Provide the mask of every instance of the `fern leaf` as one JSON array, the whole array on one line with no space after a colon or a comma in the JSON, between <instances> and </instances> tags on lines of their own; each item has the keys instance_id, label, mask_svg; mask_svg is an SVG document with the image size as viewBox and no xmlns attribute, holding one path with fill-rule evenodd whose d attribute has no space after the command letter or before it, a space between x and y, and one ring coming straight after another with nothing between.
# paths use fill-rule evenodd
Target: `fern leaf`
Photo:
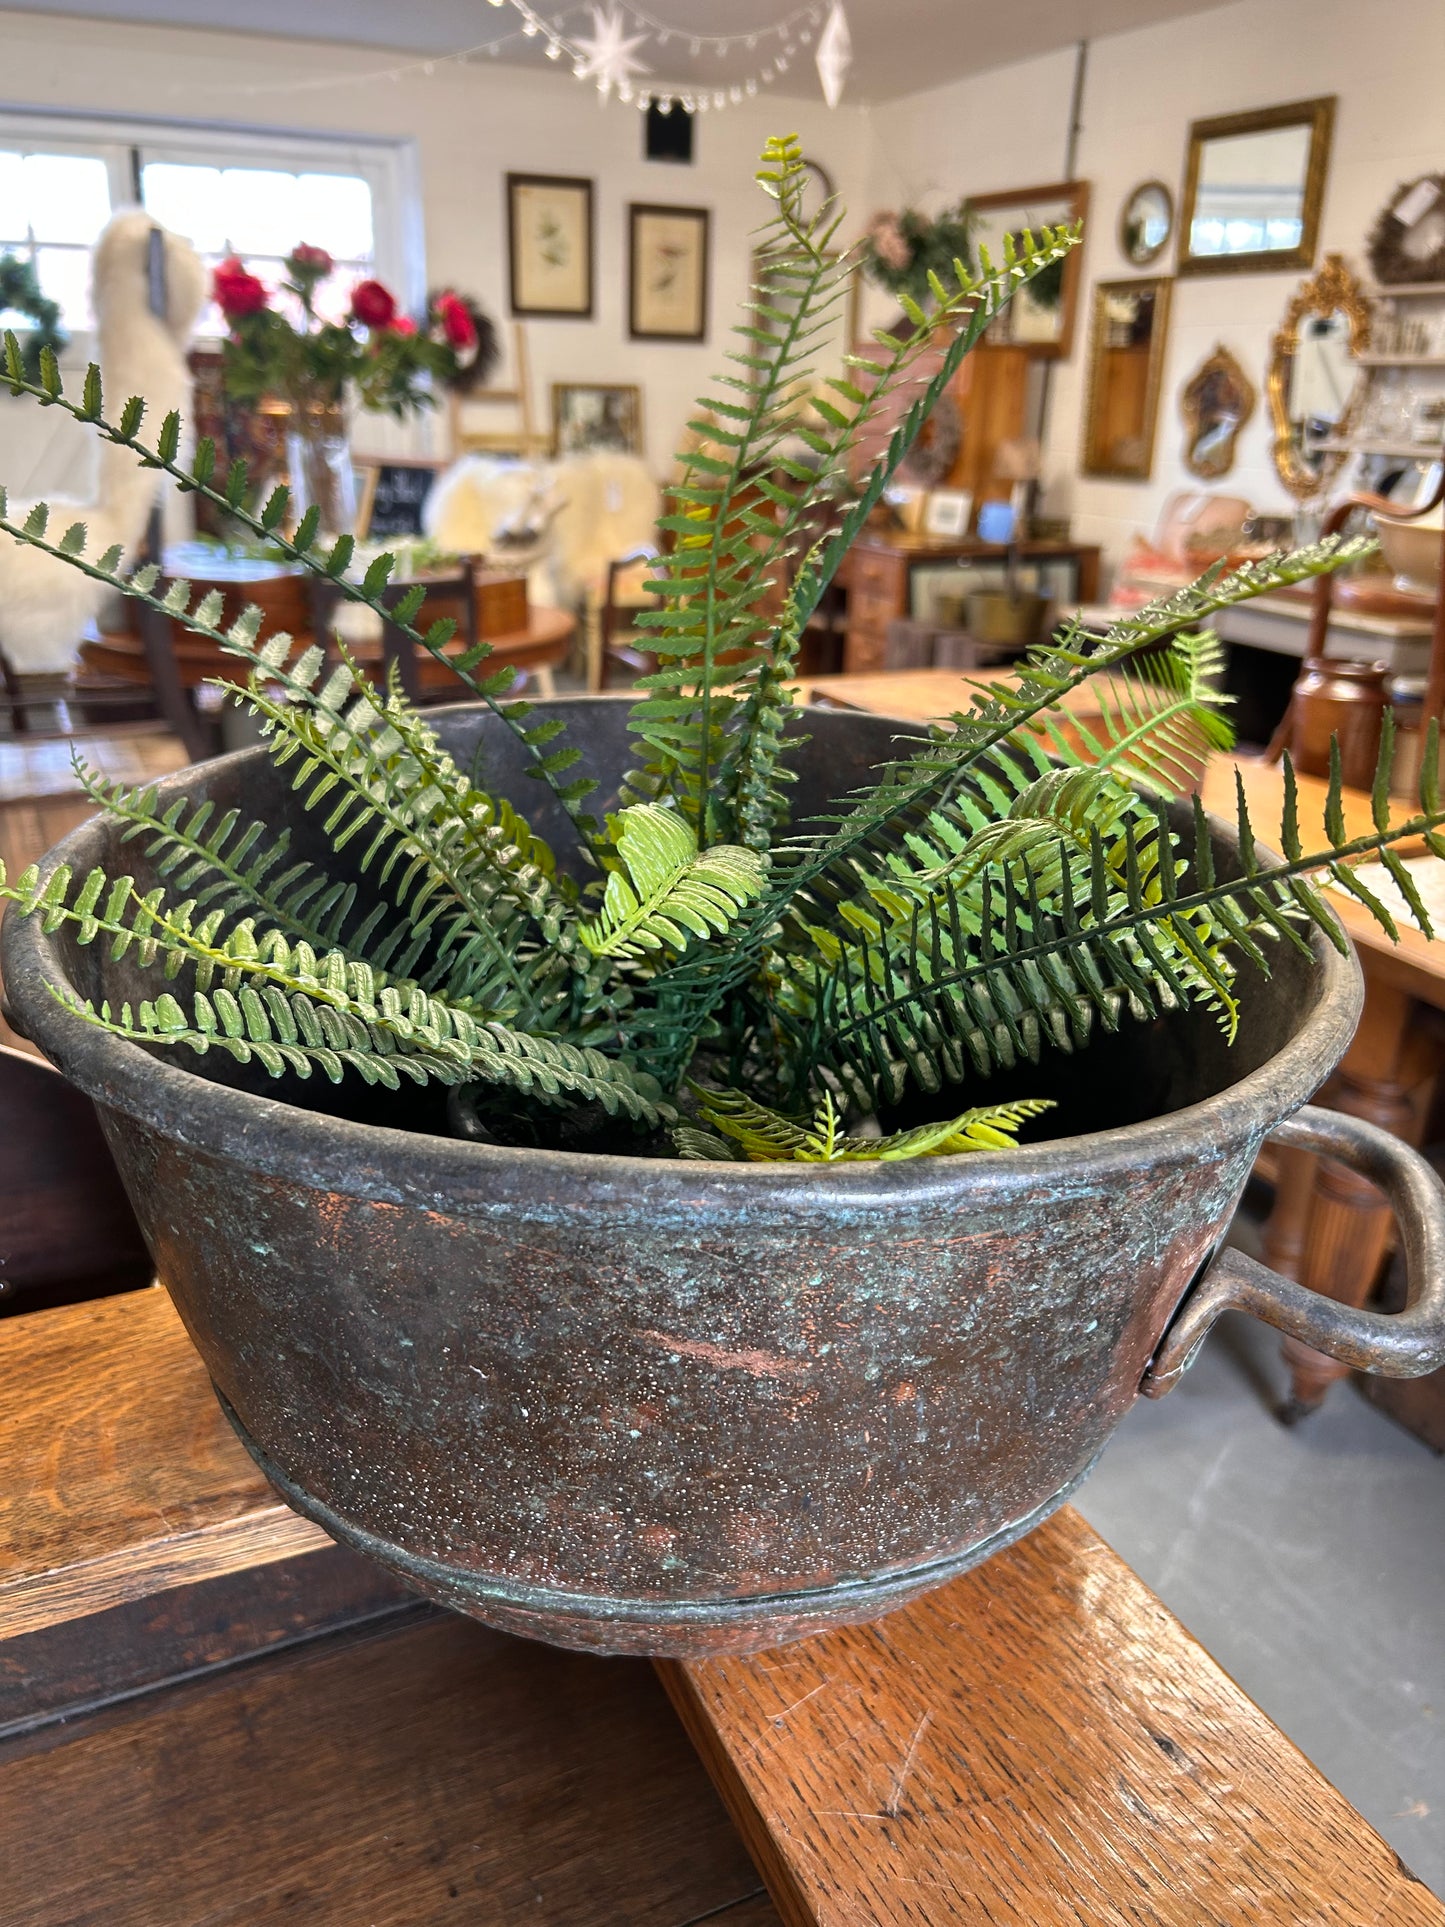
<instances>
[{"instance_id":1,"label":"fern leaf","mask_svg":"<svg viewBox=\"0 0 1445 1927\"><path fill-rule=\"evenodd\" d=\"M738 846L718 845L700 853L695 833L681 817L654 804L641 804L624 809L612 822L618 865L609 873L600 914L580 927L580 940L594 955L637 958L666 949L683 951L693 939L707 939L726 930L742 906L757 896L763 887L764 862L756 852Z\"/></svg>"},{"instance_id":2,"label":"fern leaf","mask_svg":"<svg viewBox=\"0 0 1445 1927\"><path fill-rule=\"evenodd\" d=\"M826 1090L811 1120L801 1123L761 1104L740 1090L713 1091L694 1085L698 1110L711 1133L683 1126L673 1136L682 1157L717 1157L707 1138L732 1140L747 1161L808 1163L900 1161L921 1156L949 1155L1013 1148L1021 1126L1053 1107L1050 1100L1027 1099L970 1110L950 1119L883 1136L850 1135L842 1131L837 1107L831 1093Z\"/></svg>"}]
</instances>

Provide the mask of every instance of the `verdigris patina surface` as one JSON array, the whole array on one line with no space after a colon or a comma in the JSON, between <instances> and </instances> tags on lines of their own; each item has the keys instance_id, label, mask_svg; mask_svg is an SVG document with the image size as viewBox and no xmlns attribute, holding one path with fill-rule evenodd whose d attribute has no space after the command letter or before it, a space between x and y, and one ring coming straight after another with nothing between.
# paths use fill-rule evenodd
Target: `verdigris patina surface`
<instances>
[{"instance_id":1,"label":"verdigris patina surface","mask_svg":"<svg viewBox=\"0 0 1445 1927\"><path fill-rule=\"evenodd\" d=\"M1409 1319L1371 1321L1228 1261L1175 1312L1227 1225L1262 1138L1310 1097L1342 1053L1359 1011L1358 969L1317 938L1311 962L1285 950L1273 978L1246 977L1241 1038L1229 1049L1206 1012L1129 1028L1079 1056L1025 1066L1027 1088L1059 1096L1058 1139L996 1154L834 1167L699 1163L474 1144L313 1111L210 1080L85 1024L44 990L44 976L95 992L97 958L12 917L5 926L5 976L20 1022L96 1101L160 1271L243 1438L292 1503L432 1596L508 1630L603 1651L685 1655L764 1645L879 1613L976 1562L1047 1515L1083 1477L1154 1367L1161 1390L1212 1315L1232 1298L1363 1361L1422 1371L1440 1359L1439 1187L1405 1171L1413 1259L1435 1282ZM898 726L881 718L811 711L798 791L803 812L884 757ZM458 708L438 728L459 762L481 747L490 782L527 803L511 739L483 714ZM186 774L186 793L269 808L283 779L255 751ZM625 708L593 699L583 732L605 791L625 767ZM93 820L57 852L77 868L122 861L118 826ZM1389 1179L1409 1160L1347 1124ZM123 861L146 880L134 842Z\"/></svg>"}]
</instances>

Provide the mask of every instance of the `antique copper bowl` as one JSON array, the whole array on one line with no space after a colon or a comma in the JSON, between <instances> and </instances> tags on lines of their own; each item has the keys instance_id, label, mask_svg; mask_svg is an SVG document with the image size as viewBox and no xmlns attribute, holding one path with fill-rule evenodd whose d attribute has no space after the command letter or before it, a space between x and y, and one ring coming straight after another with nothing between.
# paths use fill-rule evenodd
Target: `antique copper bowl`
<instances>
[{"instance_id":1,"label":"antique copper bowl","mask_svg":"<svg viewBox=\"0 0 1445 1927\"><path fill-rule=\"evenodd\" d=\"M1138 1393L1168 1388L1218 1311L1233 1302L1365 1368L1422 1373L1445 1361L1445 1194L1415 1153L1370 1127L1324 1113L1286 1124L1341 1058L1361 1005L1359 969L1319 940L1308 961L1286 950L1268 981L1247 969L1241 1037L1230 1050L1206 1012L1168 1018L1024 1069L1009 1087L1060 1096L1059 1137L1000 1154L837 1168L721 1165L489 1146L441 1136L440 1112L376 1122L376 1093L325 1098L350 1116L298 1108L245 1070L222 1082L89 1027L47 993L45 980L134 997L140 980L12 914L3 929L6 990L21 1028L95 1101L156 1263L243 1441L292 1504L432 1597L507 1630L598 1651L683 1655L755 1648L879 1614L964 1570L1029 1530L1077 1488ZM1412 1309L1392 1319L1335 1306L1219 1247L1262 1140L1280 1134L1368 1168L1395 1196L1412 1272ZM800 761L800 815L849 788L889 751L897 723L815 710ZM481 743L487 777L563 845L546 791L524 780L513 742L484 713L457 707L437 724L460 763ZM287 791L259 751L246 751L174 777L163 787L277 818ZM607 800L627 764L626 707L602 697L568 705ZM139 845L96 818L68 837L50 859L145 872Z\"/></svg>"}]
</instances>

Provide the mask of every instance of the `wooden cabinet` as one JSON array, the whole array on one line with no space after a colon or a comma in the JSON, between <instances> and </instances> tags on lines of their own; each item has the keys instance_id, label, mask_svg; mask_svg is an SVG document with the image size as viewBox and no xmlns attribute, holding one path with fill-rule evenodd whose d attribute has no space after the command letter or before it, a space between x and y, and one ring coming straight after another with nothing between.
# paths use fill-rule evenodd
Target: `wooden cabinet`
<instances>
[{"instance_id":1,"label":"wooden cabinet","mask_svg":"<svg viewBox=\"0 0 1445 1927\"><path fill-rule=\"evenodd\" d=\"M846 673L875 673L886 668L885 653L889 623L911 613L913 576L916 569L958 562L988 568L1002 579L1007 560L1007 549L969 537L952 543L881 533L866 533L854 545L847 558L848 616L843 665ZM1019 545L1018 554L1023 563L1060 562L1073 565L1073 599L1085 603L1097 598L1100 550L1095 546L1035 540Z\"/></svg>"}]
</instances>

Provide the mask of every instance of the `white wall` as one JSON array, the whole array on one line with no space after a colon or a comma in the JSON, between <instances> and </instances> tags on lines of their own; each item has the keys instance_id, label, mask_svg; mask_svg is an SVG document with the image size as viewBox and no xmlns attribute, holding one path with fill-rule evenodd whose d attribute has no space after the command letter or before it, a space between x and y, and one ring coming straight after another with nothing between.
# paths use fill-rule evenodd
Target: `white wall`
<instances>
[{"instance_id":1,"label":"white wall","mask_svg":"<svg viewBox=\"0 0 1445 1927\"><path fill-rule=\"evenodd\" d=\"M1180 194L1190 120L1333 92L1338 101L1317 258L1337 250L1362 272L1364 237L1393 186L1416 173L1445 166L1445 4L1440 0L1241 0L1231 5L1093 42L1089 52L1076 174L1091 184L1081 304L1073 354L1054 376L1046 451L1049 507L1072 514L1075 534L1118 555L1135 529L1149 529L1168 490L1197 485L1183 467L1178 395L1190 374L1219 341L1231 348L1261 392L1259 406L1239 441L1236 468L1212 487L1245 495L1260 509L1289 509L1270 460L1264 388L1269 339L1300 276L1293 273L1185 277L1175 284L1152 479L1140 484L1078 477L1092 283L1172 270L1173 248L1152 268L1133 270L1118 250L1118 212L1130 188L1147 177L1163 178ZM897 207L914 198L933 208L963 195L1061 178L1073 67L1072 49L875 108L870 204Z\"/></svg>"},{"instance_id":2,"label":"white wall","mask_svg":"<svg viewBox=\"0 0 1445 1927\"><path fill-rule=\"evenodd\" d=\"M866 120L856 107L830 113L821 102L757 99L697 118L694 166L644 162L642 115L559 72L526 70L491 62L446 64L432 74L328 84L398 64L404 56L232 33L144 28L0 12L0 108L73 111L414 141L429 282L453 284L474 294L500 325L508 321L504 175L508 170L587 175L595 181L596 305L594 321L527 321L534 400L542 427L550 423L550 384L557 379L637 382L643 389L644 427L652 466L665 473L691 405L717 367L749 280L750 232L765 218L768 204L752 179L759 151L769 133L796 131L855 207L865 201ZM713 213L709 335L701 345L627 340L626 207L631 200L708 207ZM7 442L18 456L20 436L9 398L0 398L0 458ZM364 418L357 445L386 445L386 419Z\"/></svg>"}]
</instances>

